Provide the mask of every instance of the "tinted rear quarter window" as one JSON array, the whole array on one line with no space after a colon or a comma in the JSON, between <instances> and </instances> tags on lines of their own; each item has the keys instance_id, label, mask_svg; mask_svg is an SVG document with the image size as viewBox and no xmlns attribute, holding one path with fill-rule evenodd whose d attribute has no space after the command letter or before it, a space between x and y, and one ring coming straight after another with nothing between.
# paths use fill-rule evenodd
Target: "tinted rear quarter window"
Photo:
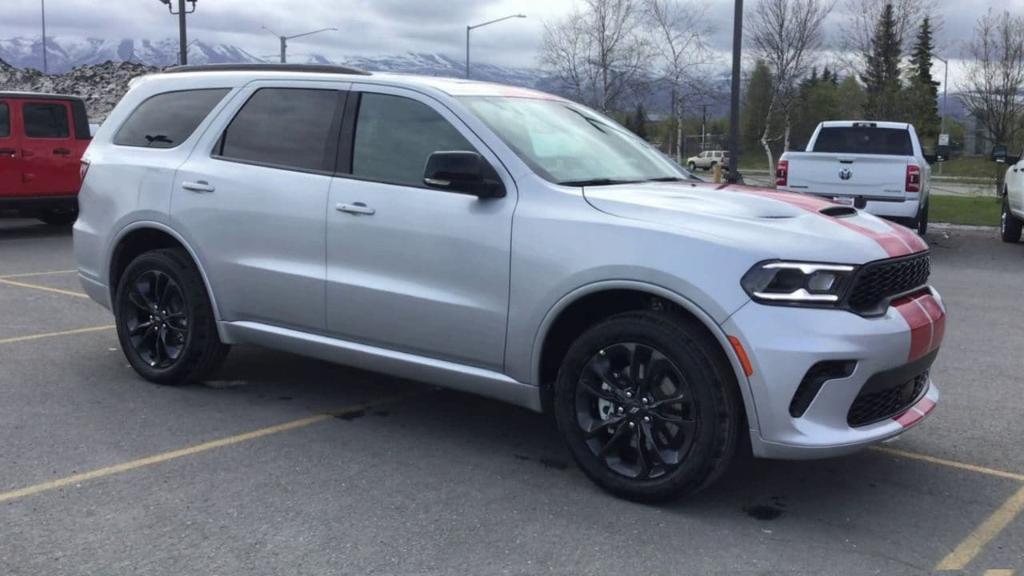
<instances>
[{"instance_id":1,"label":"tinted rear quarter window","mask_svg":"<svg viewBox=\"0 0 1024 576\"><path fill-rule=\"evenodd\" d=\"M814 145L813 152L910 156L914 154L909 132L905 129L883 128L864 126L854 126L852 127L824 127L820 131Z\"/></svg>"},{"instance_id":2,"label":"tinted rear quarter window","mask_svg":"<svg viewBox=\"0 0 1024 576\"><path fill-rule=\"evenodd\" d=\"M146 100L135 109L117 132L113 141L114 145L153 148L174 148L190 137L202 121L230 90L217 88L169 92L156 95Z\"/></svg>"},{"instance_id":3,"label":"tinted rear quarter window","mask_svg":"<svg viewBox=\"0 0 1024 576\"><path fill-rule=\"evenodd\" d=\"M0 102L0 137L10 137L10 117L8 104L4 102Z\"/></svg>"},{"instance_id":4,"label":"tinted rear quarter window","mask_svg":"<svg viewBox=\"0 0 1024 576\"><path fill-rule=\"evenodd\" d=\"M361 96L354 143L352 174L356 177L404 185L423 187L423 174L427 159L433 153L439 151L474 151L473 146L442 116L425 104L412 99L398 96L366 93Z\"/></svg>"},{"instance_id":5,"label":"tinted rear quarter window","mask_svg":"<svg viewBox=\"0 0 1024 576\"><path fill-rule=\"evenodd\" d=\"M318 171L333 171L337 144L334 122L340 95L337 90L289 88L263 88L255 92L239 111L222 136L217 156L224 159L294 169Z\"/></svg>"},{"instance_id":6,"label":"tinted rear quarter window","mask_svg":"<svg viewBox=\"0 0 1024 576\"><path fill-rule=\"evenodd\" d=\"M23 103L22 108L22 114L25 130L25 136L29 138L69 138L70 132L68 114L68 108L64 104L56 103Z\"/></svg>"}]
</instances>

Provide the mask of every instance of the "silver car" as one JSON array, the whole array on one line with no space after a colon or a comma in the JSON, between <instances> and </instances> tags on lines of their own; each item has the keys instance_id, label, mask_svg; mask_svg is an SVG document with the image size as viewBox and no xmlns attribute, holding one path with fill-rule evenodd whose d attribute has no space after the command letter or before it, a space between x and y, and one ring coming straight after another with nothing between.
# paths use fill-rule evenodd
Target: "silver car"
<instances>
[{"instance_id":1,"label":"silver car","mask_svg":"<svg viewBox=\"0 0 1024 576\"><path fill-rule=\"evenodd\" d=\"M256 344L467 391L554 415L575 460L591 479L617 496L656 501L695 491L718 478L743 443L761 458L812 458L837 455L895 436L924 419L939 398L928 372L942 340L946 316L940 297L928 284L928 246L912 232L862 212L811 197L696 181L650 146L599 113L555 96L518 88L460 80L368 73L344 68L263 66L177 69L138 80L99 130L86 155L74 245L82 283L91 297L113 311L124 355L141 376L159 384L178 384L201 379L215 370L232 344Z\"/></svg>"}]
</instances>

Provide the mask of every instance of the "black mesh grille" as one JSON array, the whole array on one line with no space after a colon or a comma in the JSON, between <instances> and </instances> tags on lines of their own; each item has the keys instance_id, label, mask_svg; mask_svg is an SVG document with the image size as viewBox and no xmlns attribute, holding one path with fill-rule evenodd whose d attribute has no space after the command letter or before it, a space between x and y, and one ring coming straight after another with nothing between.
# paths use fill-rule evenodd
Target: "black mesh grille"
<instances>
[{"instance_id":1,"label":"black mesh grille","mask_svg":"<svg viewBox=\"0 0 1024 576\"><path fill-rule=\"evenodd\" d=\"M865 265L857 275L847 298L849 308L859 313L884 313L883 305L887 299L926 285L930 274L930 264L928 252L910 257L880 261Z\"/></svg>"},{"instance_id":2,"label":"black mesh grille","mask_svg":"<svg viewBox=\"0 0 1024 576\"><path fill-rule=\"evenodd\" d=\"M863 392L857 396L848 413L848 423L852 426L862 426L880 421L903 412L913 404L922 394L928 381L928 372L925 371L909 381L884 389L867 393Z\"/></svg>"}]
</instances>

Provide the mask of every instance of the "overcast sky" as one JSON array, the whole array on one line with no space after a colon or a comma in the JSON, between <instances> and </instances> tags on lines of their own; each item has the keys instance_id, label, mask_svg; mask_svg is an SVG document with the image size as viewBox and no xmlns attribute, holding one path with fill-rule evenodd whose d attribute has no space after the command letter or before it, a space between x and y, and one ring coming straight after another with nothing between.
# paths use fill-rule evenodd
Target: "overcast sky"
<instances>
[{"instance_id":1,"label":"overcast sky","mask_svg":"<svg viewBox=\"0 0 1024 576\"><path fill-rule=\"evenodd\" d=\"M573 10L573 0L199 0L197 12L190 17L191 38L235 44L261 57L277 54L277 40L259 28L264 25L286 36L332 25L341 30L292 41L290 54L319 53L327 56L400 54L406 52L439 52L462 58L466 25L522 11L528 18L511 20L474 32L473 45L474 60L500 64L533 67L537 65L537 52L544 23L558 19ZM52 36L158 39L177 35L176 22L158 0L46 0L48 32ZM929 5L942 23L938 45L940 51L955 56L970 33L978 16L990 7L1024 13L1024 0L932 0ZM3 0L3 15L0 21L0 38L39 35L39 0ZM713 45L724 54L730 49L733 0L696 0L709 9ZM837 48L846 0L839 0L827 28ZM748 15L757 0L746 0Z\"/></svg>"}]
</instances>

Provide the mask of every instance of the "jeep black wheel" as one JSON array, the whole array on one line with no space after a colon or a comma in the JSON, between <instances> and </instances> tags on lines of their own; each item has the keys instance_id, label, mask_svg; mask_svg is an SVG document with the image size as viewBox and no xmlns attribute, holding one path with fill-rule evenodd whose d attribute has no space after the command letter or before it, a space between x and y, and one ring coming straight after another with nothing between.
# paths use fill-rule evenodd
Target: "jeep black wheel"
<instances>
[{"instance_id":1,"label":"jeep black wheel","mask_svg":"<svg viewBox=\"0 0 1024 576\"><path fill-rule=\"evenodd\" d=\"M693 322L647 311L618 315L588 330L573 344L564 361L556 385L555 409L559 427L576 461L591 479L611 493L634 500L659 501L691 493L710 483L725 470L735 450L739 429L740 410L736 395L735 377L716 342Z\"/></svg>"},{"instance_id":2,"label":"jeep black wheel","mask_svg":"<svg viewBox=\"0 0 1024 576\"><path fill-rule=\"evenodd\" d=\"M1013 215L1009 207L1008 196L1004 195L1003 199L1000 226L1000 234L1003 242L1011 243L1015 243L1020 241L1024 227L1024 223Z\"/></svg>"},{"instance_id":3,"label":"jeep black wheel","mask_svg":"<svg viewBox=\"0 0 1024 576\"><path fill-rule=\"evenodd\" d=\"M212 311L201 277L187 254L182 250L164 249L145 253L133 260L122 275L117 289L115 309L117 330L122 349L133 368L146 379L162 384L179 384L200 379L217 368L227 352L227 347L219 341Z\"/></svg>"}]
</instances>

